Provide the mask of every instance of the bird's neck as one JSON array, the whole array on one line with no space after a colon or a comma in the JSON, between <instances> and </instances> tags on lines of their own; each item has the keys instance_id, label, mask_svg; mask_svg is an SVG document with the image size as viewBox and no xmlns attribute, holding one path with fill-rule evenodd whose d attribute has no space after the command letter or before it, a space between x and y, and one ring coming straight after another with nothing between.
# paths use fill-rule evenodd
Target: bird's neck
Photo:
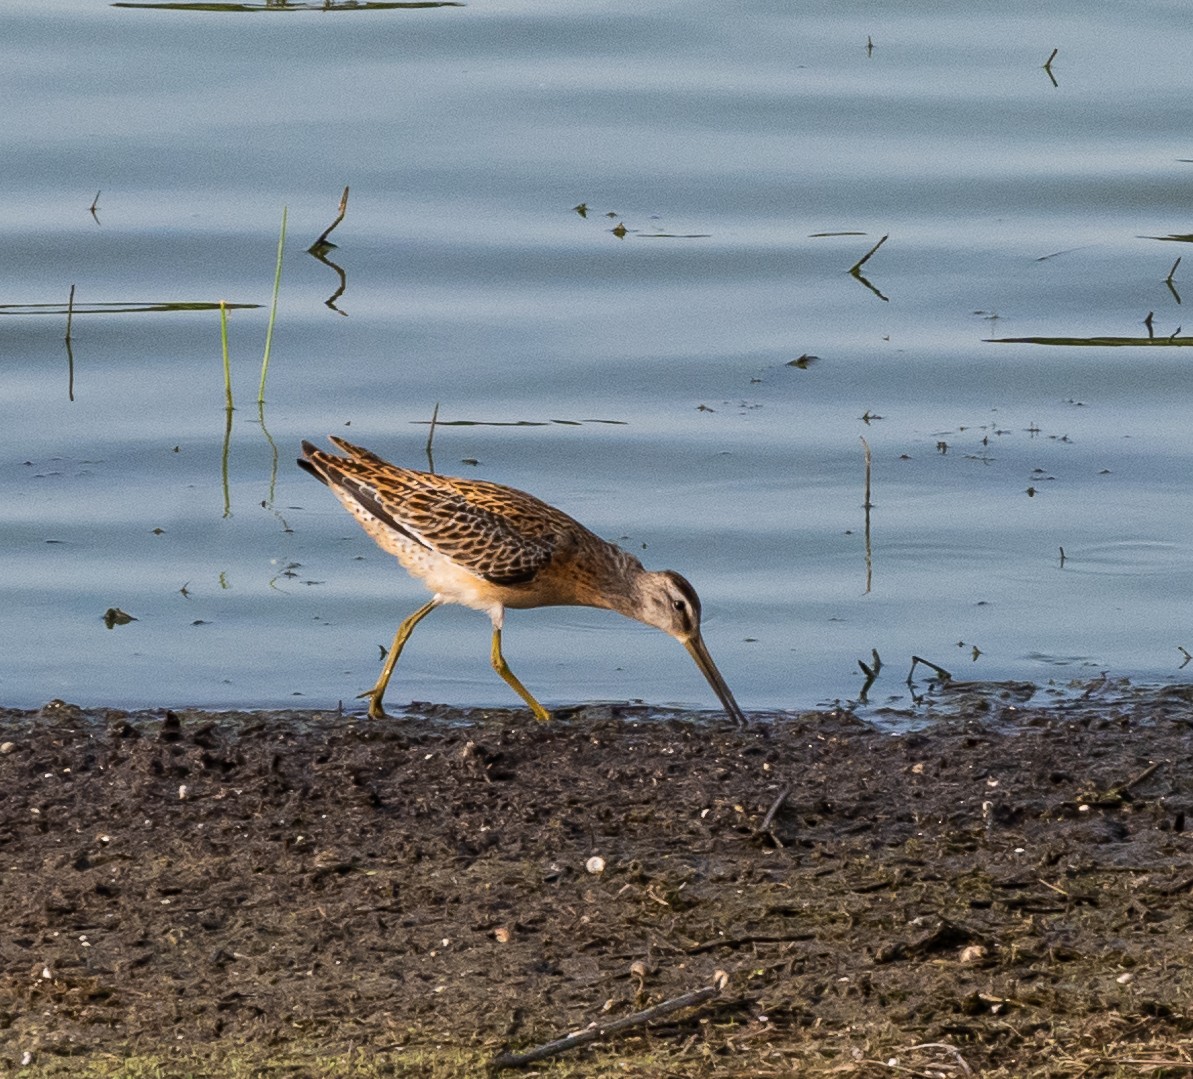
<instances>
[{"instance_id":1,"label":"bird's neck","mask_svg":"<svg viewBox=\"0 0 1193 1079\"><path fill-rule=\"evenodd\" d=\"M601 579L597 581L597 589L603 600L599 605L635 620L639 620L642 603L642 586L650 574L644 568L638 558L618 546L610 545L607 562L602 568Z\"/></svg>"}]
</instances>

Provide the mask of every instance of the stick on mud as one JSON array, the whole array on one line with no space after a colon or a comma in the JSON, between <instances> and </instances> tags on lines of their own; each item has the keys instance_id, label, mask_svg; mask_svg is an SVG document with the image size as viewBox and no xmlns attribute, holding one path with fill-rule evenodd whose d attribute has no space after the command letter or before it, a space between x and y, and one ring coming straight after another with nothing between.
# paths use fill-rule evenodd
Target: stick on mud
<instances>
[{"instance_id":1,"label":"stick on mud","mask_svg":"<svg viewBox=\"0 0 1193 1079\"><path fill-rule=\"evenodd\" d=\"M610 1036L642 1025L682 1009L695 1006L719 996L727 984L728 976L718 970L713 984L669 1000L647 1009L605 1024L595 1024L582 1031L548 1043L524 1053L502 1053L491 1062L490 1069L496 1071L508 1068L520 1068L577 1047L601 1040Z\"/></svg>"},{"instance_id":2,"label":"stick on mud","mask_svg":"<svg viewBox=\"0 0 1193 1079\"><path fill-rule=\"evenodd\" d=\"M926 666L935 672L944 683L952 680L952 675L947 670L932 662L917 656L913 655L912 660L912 665L908 675L907 684L911 686L914 674L917 665L922 664Z\"/></svg>"}]
</instances>

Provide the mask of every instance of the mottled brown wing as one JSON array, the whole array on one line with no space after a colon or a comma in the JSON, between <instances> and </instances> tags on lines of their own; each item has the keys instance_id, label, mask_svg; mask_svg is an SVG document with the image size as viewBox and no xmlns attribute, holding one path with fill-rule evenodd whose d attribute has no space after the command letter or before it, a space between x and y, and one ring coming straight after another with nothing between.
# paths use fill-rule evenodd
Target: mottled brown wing
<instances>
[{"instance_id":1,"label":"mottled brown wing","mask_svg":"<svg viewBox=\"0 0 1193 1079\"><path fill-rule=\"evenodd\" d=\"M336 444L353 455L350 459L328 454L304 443L307 460L299 463L350 497L372 516L408 538L451 559L461 567L495 584L512 585L532 581L550 562L560 548L574 541L575 534L585 530L567 515L524 492L488 482L447 477L394 466L374 454L336 438Z\"/></svg>"},{"instance_id":2,"label":"mottled brown wing","mask_svg":"<svg viewBox=\"0 0 1193 1079\"><path fill-rule=\"evenodd\" d=\"M521 491L476 481L456 480L416 473L419 482L408 485L394 513L403 526L417 533L423 542L462 567L494 583L511 585L529 582L547 567L562 544L569 542L570 530L567 526L578 527L563 514ZM387 510L392 507L386 491L380 497Z\"/></svg>"}]
</instances>

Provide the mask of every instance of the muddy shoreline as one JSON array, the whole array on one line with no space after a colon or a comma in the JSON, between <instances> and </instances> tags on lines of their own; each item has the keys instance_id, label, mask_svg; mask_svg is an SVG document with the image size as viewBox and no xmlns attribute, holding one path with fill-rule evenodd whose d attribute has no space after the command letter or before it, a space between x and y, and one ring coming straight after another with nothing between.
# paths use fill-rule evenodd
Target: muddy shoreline
<instances>
[{"instance_id":1,"label":"muddy shoreline","mask_svg":"<svg viewBox=\"0 0 1193 1079\"><path fill-rule=\"evenodd\" d=\"M540 726L522 712L414 706L386 721L311 712L86 711L54 703L38 712L0 711L0 1071L26 1075L480 1075L497 1058L715 986L699 1003L530 1067L548 1075L1148 1076L1193 1074L1193 695L1186 686L1144 690L1122 685L1037 706L1006 686L925 703L912 732L893 734L844 711L759 717L744 731L709 718L594 705Z\"/></svg>"}]
</instances>

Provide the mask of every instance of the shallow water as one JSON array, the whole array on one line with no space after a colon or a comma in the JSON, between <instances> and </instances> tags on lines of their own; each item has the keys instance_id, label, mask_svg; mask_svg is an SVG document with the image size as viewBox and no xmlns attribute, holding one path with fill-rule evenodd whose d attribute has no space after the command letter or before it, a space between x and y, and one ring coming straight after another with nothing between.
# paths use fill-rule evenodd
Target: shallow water
<instances>
[{"instance_id":1,"label":"shallow water","mask_svg":"<svg viewBox=\"0 0 1193 1079\"><path fill-rule=\"evenodd\" d=\"M1120 347L992 343L991 338L1122 336L1183 338L1185 280L1193 199L1193 37L1183 5L971 5L955 16L923 3L877 12L869 4L603 5L588 11L551 0L412 10L193 12L72 1L0 14L0 229L6 253L0 309L0 639L0 696L18 707L58 696L85 704L326 707L369 686L396 623L425 596L293 462L300 438L339 432L399 462L425 466L426 422L439 402L435 467L529 489L700 588L710 649L745 708L786 708L855 697L874 648L886 664L870 698L899 701L913 654L970 678L1070 679L1104 670L1147 680L1186 680L1191 568L1187 351L1181 346ZM626 697L712 707L712 695L674 641L601 611L556 609L511 614L504 638L510 665L545 704ZM394 678L392 699L509 704L509 692L488 667L488 630L481 615L446 609L421 624ZM224 301L262 305L229 316L235 410L227 449L218 315L213 311L87 313L88 305ZM283 205L289 228L262 428L255 401ZM332 220L345 183L350 201L327 266L304 251ZM873 451L870 557L866 560L862 437ZM62 336L73 283L73 397ZM138 620L107 631L101 616L115 606ZM846 271L886 234L858 280Z\"/></svg>"}]
</instances>

